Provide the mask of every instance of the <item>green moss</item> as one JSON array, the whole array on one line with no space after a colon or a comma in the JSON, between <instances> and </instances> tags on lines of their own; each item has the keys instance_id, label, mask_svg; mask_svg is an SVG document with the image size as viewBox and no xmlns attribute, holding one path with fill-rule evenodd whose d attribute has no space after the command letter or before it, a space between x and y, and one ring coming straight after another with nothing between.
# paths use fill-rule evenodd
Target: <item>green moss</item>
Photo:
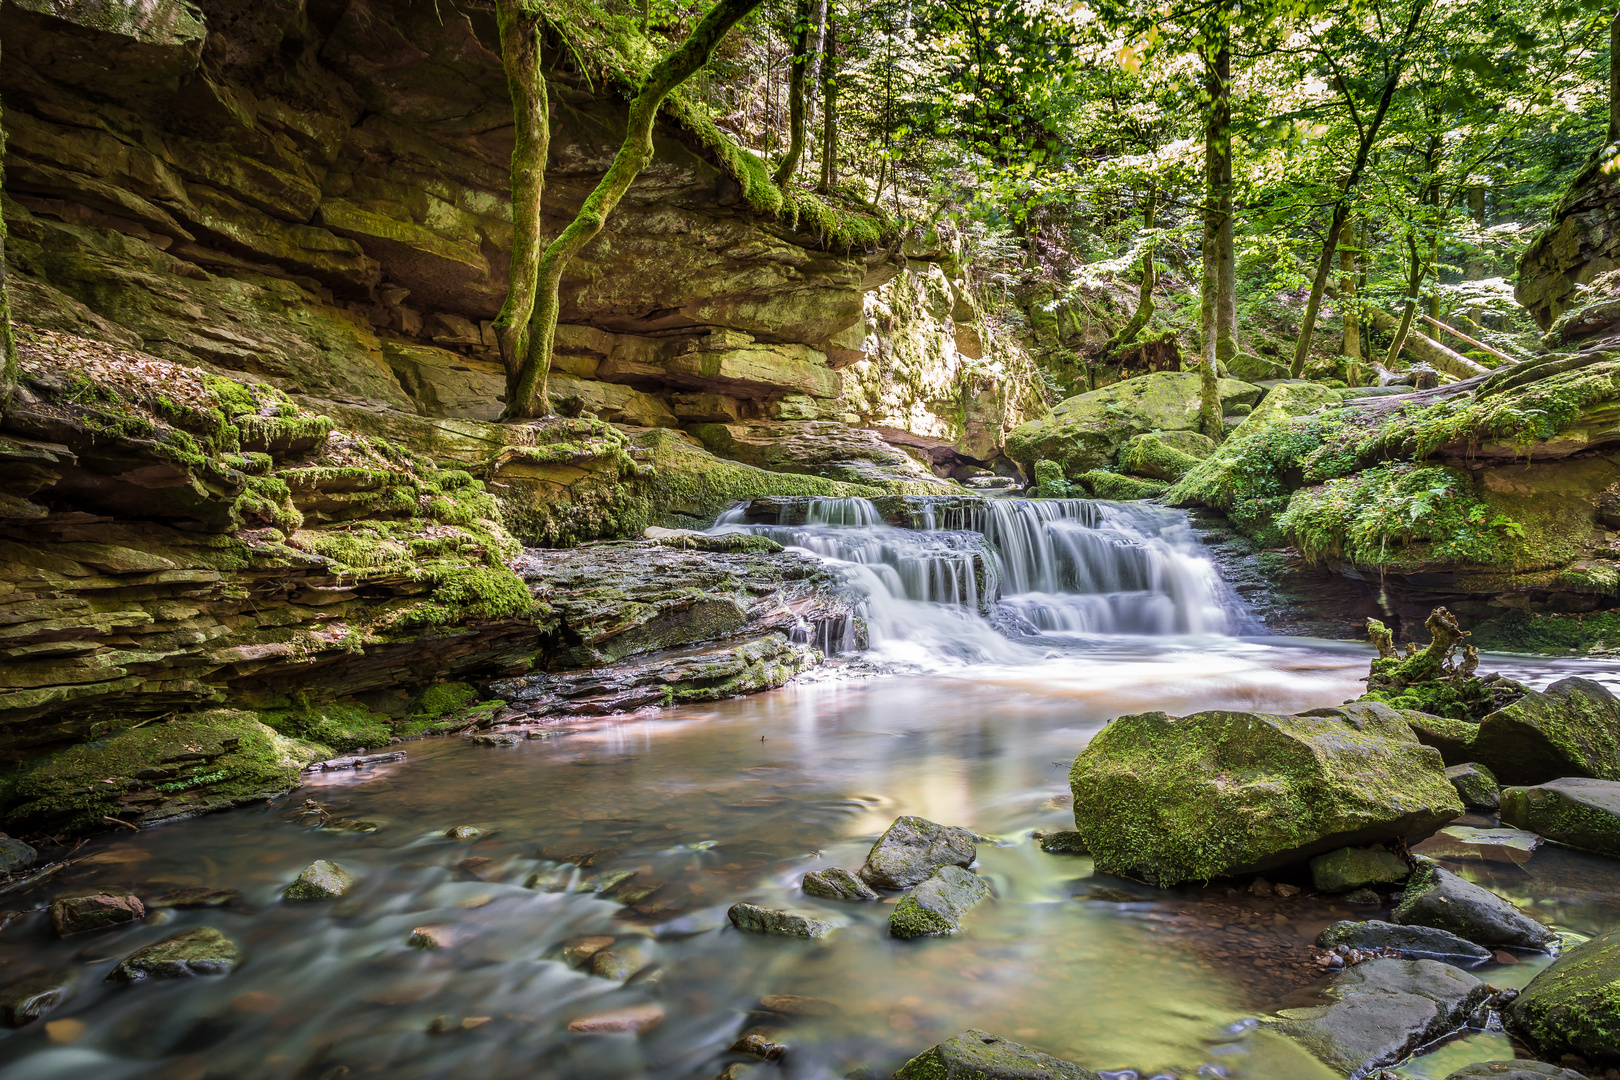
<instances>
[{"instance_id":1,"label":"green moss","mask_svg":"<svg viewBox=\"0 0 1620 1080\"><path fill-rule=\"evenodd\" d=\"M215 710L127 730L92 742L74 746L36 764L17 779L6 821L14 830L77 832L105 829L108 817L130 820L134 807L151 820L223 808L249 799L273 797L296 786L301 768L322 755L322 749L278 734L249 711ZM167 796L155 803L137 798L145 791Z\"/></svg>"},{"instance_id":2,"label":"green moss","mask_svg":"<svg viewBox=\"0 0 1620 1080\"><path fill-rule=\"evenodd\" d=\"M1176 481L1198 465L1200 458L1172 446L1161 437L1152 433L1134 437L1119 452L1119 465L1122 470L1162 481Z\"/></svg>"},{"instance_id":3,"label":"green moss","mask_svg":"<svg viewBox=\"0 0 1620 1080\"><path fill-rule=\"evenodd\" d=\"M889 923L891 935L902 938L912 938L949 935L957 929L942 914L923 908L909 892L897 902L890 916Z\"/></svg>"},{"instance_id":4,"label":"green moss","mask_svg":"<svg viewBox=\"0 0 1620 1080\"><path fill-rule=\"evenodd\" d=\"M542 607L533 598L526 584L506 567L447 565L427 568L424 575L433 587L432 599L412 605L396 614L389 628L441 627L472 622L485 622L534 617Z\"/></svg>"},{"instance_id":5,"label":"green moss","mask_svg":"<svg viewBox=\"0 0 1620 1080\"><path fill-rule=\"evenodd\" d=\"M302 702L292 709L262 710L259 715L263 723L281 734L318 744L337 754L389 745L393 732L384 717L353 703L334 703L313 704Z\"/></svg>"},{"instance_id":6,"label":"green moss","mask_svg":"<svg viewBox=\"0 0 1620 1080\"><path fill-rule=\"evenodd\" d=\"M1090 490L1097 499L1124 501L1154 498L1166 492L1171 487L1167 483L1120 475L1102 470L1090 470L1075 477L1076 483Z\"/></svg>"},{"instance_id":7,"label":"green moss","mask_svg":"<svg viewBox=\"0 0 1620 1080\"><path fill-rule=\"evenodd\" d=\"M251 527L269 525L286 532L292 532L303 526L303 516L293 503L291 491L286 483L277 477L254 476L249 478L245 489L236 501L235 511L241 521Z\"/></svg>"},{"instance_id":8,"label":"green moss","mask_svg":"<svg viewBox=\"0 0 1620 1080\"><path fill-rule=\"evenodd\" d=\"M1620 611L1605 610L1593 612L1568 614L1510 611L1483 624L1473 632L1480 647L1501 650L1527 652L1572 652L1605 656L1620 653Z\"/></svg>"},{"instance_id":9,"label":"green moss","mask_svg":"<svg viewBox=\"0 0 1620 1080\"><path fill-rule=\"evenodd\" d=\"M1566 1053L1577 1054L1595 1063L1615 1060L1620 1043L1620 933L1605 933L1572 948L1556 962L1536 976L1507 1010L1505 1019L1511 1032L1537 1050L1545 1059L1557 1061Z\"/></svg>"},{"instance_id":10,"label":"green moss","mask_svg":"<svg viewBox=\"0 0 1620 1080\"><path fill-rule=\"evenodd\" d=\"M1035 481L1033 496L1041 498L1070 498L1086 495L1084 487L1069 482L1060 463L1047 459L1040 459L1035 462L1032 469Z\"/></svg>"}]
</instances>

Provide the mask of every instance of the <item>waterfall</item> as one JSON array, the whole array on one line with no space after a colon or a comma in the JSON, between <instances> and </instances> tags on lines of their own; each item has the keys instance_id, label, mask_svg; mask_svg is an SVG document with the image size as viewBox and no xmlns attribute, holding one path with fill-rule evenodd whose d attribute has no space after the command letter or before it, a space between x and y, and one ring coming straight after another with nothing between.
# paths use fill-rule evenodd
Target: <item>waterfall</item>
<instances>
[{"instance_id":1,"label":"waterfall","mask_svg":"<svg viewBox=\"0 0 1620 1080\"><path fill-rule=\"evenodd\" d=\"M872 645L890 647L910 642L965 659L999 659L1029 645L1104 635L1182 635L1232 632L1241 607L1200 547L1184 513L1155 506L1086 500L963 499L945 498L906 499L903 528L887 524L875 504L865 499L767 499L733 508L716 519L714 531L751 531L815 555L835 567L866 597L861 609ZM853 636L847 629L832 646L848 647Z\"/></svg>"}]
</instances>

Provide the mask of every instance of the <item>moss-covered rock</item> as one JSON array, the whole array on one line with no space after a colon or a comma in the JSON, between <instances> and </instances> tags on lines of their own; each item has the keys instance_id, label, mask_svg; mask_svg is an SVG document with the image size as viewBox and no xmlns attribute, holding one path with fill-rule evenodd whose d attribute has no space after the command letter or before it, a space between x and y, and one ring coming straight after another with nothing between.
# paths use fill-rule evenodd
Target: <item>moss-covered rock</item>
<instances>
[{"instance_id":1,"label":"moss-covered rock","mask_svg":"<svg viewBox=\"0 0 1620 1080\"><path fill-rule=\"evenodd\" d=\"M1555 1059L1573 1053L1599 1065L1620 1060L1620 933L1604 933L1571 949L1532 980L1503 1014L1508 1030L1544 1056Z\"/></svg>"},{"instance_id":2,"label":"moss-covered rock","mask_svg":"<svg viewBox=\"0 0 1620 1080\"><path fill-rule=\"evenodd\" d=\"M1401 899L1391 915L1397 924L1436 927L1482 945L1544 950L1557 941L1557 934L1524 914L1513 905L1496 894L1463 879L1429 859L1419 858Z\"/></svg>"},{"instance_id":3,"label":"moss-covered rock","mask_svg":"<svg viewBox=\"0 0 1620 1080\"><path fill-rule=\"evenodd\" d=\"M868 884L876 888L896 890L916 886L944 866L968 867L976 860L976 835L967 829L943 825L915 816L907 815L896 819L873 845L858 875Z\"/></svg>"},{"instance_id":4,"label":"moss-covered rock","mask_svg":"<svg viewBox=\"0 0 1620 1080\"><path fill-rule=\"evenodd\" d=\"M1075 479L1075 483L1101 500L1128 501L1154 498L1168 490L1169 485L1161 481L1142 479L1098 469L1079 474Z\"/></svg>"},{"instance_id":5,"label":"moss-covered rock","mask_svg":"<svg viewBox=\"0 0 1620 1080\"><path fill-rule=\"evenodd\" d=\"M1404 861L1390 851L1360 848L1343 848L1309 860L1313 883L1319 891L1331 893L1347 892L1365 886L1379 884L1392 884L1404 879L1409 871Z\"/></svg>"},{"instance_id":6,"label":"moss-covered rock","mask_svg":"<svg viewBox=\"0 0 1620 1080\"><path fill-rule=\"evenodd\" d=\"M82 980L80 970L71 966L35 972L0 987L0 1023L13 1028L24 1026L45 1015L69 998Z\"/></svg>"},{"instance_id":7,"label":"moss-covered rock","mask_svg":"<svg viewBox=\"0 0 1620 1080\"><path fill-rule=\"evenodd\" d=\"M17 778L6 820L21 829L44 831L98 829L108 816L141 825L219 810L285 793L298 785L301 769L324 755L324 748L284 737L263 724L250 711L214 710L134 729L67 749L37 764Z\"/></svg>"},{"instance_id":8,"label":"moss-covered rock","mask_svg":"<svg viewBox=\"0 0 1620 1080\"><path fill-rule=\"evenodd\" d=\"M825 937L835 929L832 923L796 914L764 908L754 904L740 903L732 906L728 911L728 918L732 925L745 932L812 939Z\"/></svg>"},{"instance_id":9,"label":"moss-covered rock","mask_svg":"<svg viewBox=\"0 0 1620 1080\"><path fill-rule=\"evenodd\" d=\"M1523 785L1570 777L1620 780L1620 700L1601 683L1571 676L1554 683L1544 691L1526 693L1511 705L1484 716L1472 745L1474 753L1504 783Z\"/></svg>"},{"instance_id":10,"label":"moss-covered rock","mask_svg":"<svg viewBox=\"0 0 1620 1080\"><path fill-rule=\"evenodd\" d=\"M153 979L160 980L229 974L241 961L241 949L216 928L203 926L184 931L138 950L121 961L107 977L107 981L133 983Z\"/></svg>"},{"instance_id":11,"label":"moss-covered rock","mask_svg":"<svg viewBox=\"0 0 1620 1080\"><path fill-rule=\"evenodd\" d=\"M1400 713L1377 703L1363 703L1294 716L1216 711L1175 718L1160 712L1114 719L1075 760L1070 776L1077 826L1099 870L1164 886L1262 870L1295 863L1341 847L1425 836L1462 812L1437 752L1420 744Z\"/></svg>"},{"instance_id":12,"label":"moss-covered rock","mask_svg":"<svg viewBox=\"0 0 1620 1080\"><path fill-rule=\"evenodd\" d=\"M894 1080L1097 1080L1096 1074L1071 1063L982 1031L969 1030L929 1049L906 1063L895 1075Z\"/></svg>"},{"instance_id":13,"label":"moss-covered rock","mask_svg":"<svg viewBox=\"0 0 1620 1080\"><path fill-rule=\"evenodd\" d=\"M1486 766L1475 762L1469 762L1447 767L1446 774L1465 806L1474 809L1495 810L1500 806L1499 784L1494 775Z\"/></svg>"},{"instance_id":14,"label":"moss-covered rock","mask_svg":"<svg viewBox=\"0 0 1620 1080\"><path fill-rule=\"evenodd\" d=\"M353 889L359 880L353 874L339 864L326 860L316 860L303 870L282 893L288 900L314 901L341 898Z\"/></svg>"},{"instance_id":15,"label":"moss-covered rock","mask_svg":"<svg viewBox=\"0 0 1620 1080\"><path fill-rule=\"evenodd\" d=\"M831 868L805 873L801 887L806 894L825 899L862 902L880 900L879 894L850 872L841 868Z\"/></svg>"},{"instance_id":16,"label":"moss-covered rock","mask_svg":"<svg viewBox=\"0 0 1620 1080\"><path fill-rule=\"evenodd\" d=\"M1028 470L1039 459L1055 460L1069 477L1113 464L1119 451L1134 436L1156 431L1195 431L1199 426L1200 383L1198 373L1160 372L1129 379L1113 386L1072 397L1056 405L1049 417L1023 424L1008 434L1006 453ZM1262 389L1233 380L1222 380L1218 387L1223 408L1241 402L1253 404L1261 398Z\"/></svg>"},{"instance_id":17,"label":"moss-covered rock","mask_svg":"<svg viewBox=\"0 0 1620 1080\"><path fill-rule=\"evenodd\" d=\"M1564 845L1613 857L1620 857L1620 782L1578 778L1564 778L1529 787L1508 787L1501 792L1501 818L1504 823L1528 830Z\"/></svg>"},{"instance_id":18,"label":"moss-covered rock","mask_svg":"<svg viewBox=\"0 0 1620 1080\"><path fill-rule=\"evenodd\" d=\"M948 865L940 867L896 904L889 918L890 936L907 939L928 936L946 936L960 931L962 921L970 911L991 897L992 891L988 883L960 866Z\"/></svg>"},{"instance_id":19,"label":"moss-covered rock","mask_svg":"<svg viewBox=\"0 0 1620 1080\"><path fill-rule=\"evenodd\" d=\"M1149 432L1135 436L1120 449L1118 463L1123 471L1156 480L1174 483L1216 450L1217 444L1207 436L1195 431Z\"/></svg>"}]
</instances>

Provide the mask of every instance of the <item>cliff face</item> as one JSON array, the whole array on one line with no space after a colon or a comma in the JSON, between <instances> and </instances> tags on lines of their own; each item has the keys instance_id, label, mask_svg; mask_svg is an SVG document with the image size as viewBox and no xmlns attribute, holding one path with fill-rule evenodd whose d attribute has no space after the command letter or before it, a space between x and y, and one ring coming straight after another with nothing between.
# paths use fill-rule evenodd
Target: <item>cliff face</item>
<instances>
[{"instance_id":1,"label":"cliff face","mask_svg":"<svg viewBox=\"0 0 1620 1080\"><path fill-rule=\"evenodd\" d=\"M21 321L140 348L168 359L252 373L295 395L437 417L482 420L498 415L502 373L489 328L504 295L511 230L508 190L511 120L491 10L370 0L127 4L118 0L10 0L0 8L6 60L0 78L9 146L5 206ZM899 269L883 251L848 253L746 200L747 155L670 121L660 125L657 159L565 278L555 388L605 420L651 426L779 414L784 399L799 413L835 414L842 384L829 363L860 356L862 294ZM622 134L624 102L612 85L557 60L546 209L554 236L606 168Z\"/></svg>"}]
</instances>

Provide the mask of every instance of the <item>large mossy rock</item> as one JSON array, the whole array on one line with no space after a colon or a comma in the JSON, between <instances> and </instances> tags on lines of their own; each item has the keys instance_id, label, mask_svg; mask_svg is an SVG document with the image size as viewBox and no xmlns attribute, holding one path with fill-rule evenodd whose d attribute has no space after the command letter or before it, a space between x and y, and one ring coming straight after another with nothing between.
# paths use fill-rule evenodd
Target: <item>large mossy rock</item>
<instances>
[{"instance_id":1,"label":"large mossy rock","mask_svg":"<svg viewBox=\"0 0 1620 1080\"><path fill-rule=\"evenodd\" d=\"M1397 711L1373 702L1297 715L1212 711L1176 718L1157 712L1121 717L1104 728L1075 760L1070 776L1076 824L1099 870L1164 886L1275 868L1343 847L1427 836L1463 811L1436 751L1421 744Z\"/></svg>"},{"instance_id":2,"label":"large mossy rock","mask_svg":"<svg viewBox=\"0 0 1620 1080\"><path fill-rule=\"evenodd\" d=\"M1504 823L1528 830L1564 845L1612 857L1620 857L1620 782L1568 777L1537 786L1507 788L1501 794L1501 818Z\"/></svg>"},{"instance_id":3,"label":"large mossy rock","mask_svg":"<svg viewBox=\"0 0 1620 1080\"><path fill-rule=\"evenodd\" d=\"M1610 932L1574 947L1534 978L1503 1014L1509 1031L1545 1057L1556 1059L1572 1053L1596 1063L1620 1062L1620 933Z\"/></svg>"},{"instance_id":4,"label":"large mossy rock","mask_svg":"<svg viewBox=\"0 0 1620 1080\"><path fill-rule=\"evenodd\" d=\"M1483 717L1472 747L1478 760L1488 766L1500 782L1516 785L1532 785L1567 777L1578 777L1620 781L1620 700L1601 683L1572 676L1551 684L1545 691L1527 693L1516 702Z\"/></svg>"},{"instance_id":5,"label":"large mossy rock","mask_svg":"<svg viewBox=\"0 0 1620 1080\"><path fill-rule=\"evenodd\" d=\"M1129 379L1124 382L1066 399L1056 406L1048 417L1021 425L1008 435L1006 453L1030 471L1042 459L1056 461L1068 477L1112 465L1121 447L1134 436L1150 432L1196 431L1199 427L1200 375L1190 372L1158 372ZM1223 412L1240 403L1254 405L1264 393L1260 388L1233 380L1220 380L1218 386Z\"/></svg>"},{"instance_id":6,"label":"large mossy rock","mask_svg":"<svg viewBox=\"0 0 1620 1080\"><path fill-rule=\"evenodd\" d=\"M894 1080L1097 1080L1096 1074L1071 1063L982 1031L970 1030L933 1047L907 1062L895 1075Z\"/></svg>"},{"instance_id":7,"label":"large mossy rock","mask_svg":"<svg viewBox=\"0 0 1620 1080\"><path fill-rule=\"evenodd\" d=\"M1478 944L1528 949L1545 949L1557 941L1557 935L1549 928L1530 918L1509 902L1492 892L1465 880L1429 859L1419 858L1401 899L1391 915L1396 924L1425 926L1441 929Z\"/></svg>"}]
</instances>

